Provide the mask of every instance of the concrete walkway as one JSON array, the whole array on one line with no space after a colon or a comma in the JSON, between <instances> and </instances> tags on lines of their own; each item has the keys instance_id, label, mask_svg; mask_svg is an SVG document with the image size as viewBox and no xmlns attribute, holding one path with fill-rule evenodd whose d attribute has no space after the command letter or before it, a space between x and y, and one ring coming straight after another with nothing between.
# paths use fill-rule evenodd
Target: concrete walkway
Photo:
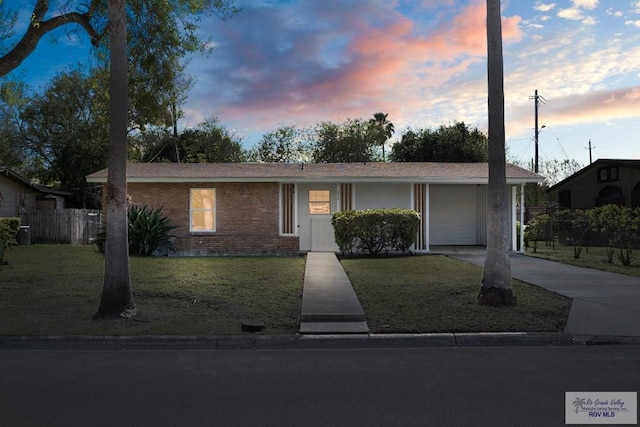
<instances>
[{"instance_id":1,"label":"concrete walkway","mask_svg":"<svg viewBox=\"0 0 640 427\"><path fill-rule=\"evenodd\" d=\"M307 254L301 310L301 320L300 333L307 334L343 334L366 333L370 332L365 320L364 312L349 280L335 254L330 252L312 252Z\"/></svg>"},{"instance_id":2,"label":"concrete walkway","mask_svg":"<svg viewBox=\"0 0 640 427\"><path fill-rule=\"evenodd\" d=\"M529 256L514 254L510 258L512 277L550 290L573 299L572 305L565 332L577 335L595 335L640 336L640 278L596 270L572 266ZM479 266L484 264L484 248L454 247L433 248L433 253L440 253Z\"/></svg>"}]
</instances>

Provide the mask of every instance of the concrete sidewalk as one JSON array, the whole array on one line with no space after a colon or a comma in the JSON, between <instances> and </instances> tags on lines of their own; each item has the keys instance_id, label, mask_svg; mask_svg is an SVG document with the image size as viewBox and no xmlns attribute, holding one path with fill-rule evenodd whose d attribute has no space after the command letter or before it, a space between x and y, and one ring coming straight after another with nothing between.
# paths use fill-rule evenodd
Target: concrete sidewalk
<instances>
[{"instance_id":1,"label":"concrete sidewalk","mask_svg":"<svg viewBox=\"0 0 640 427\"><path fill-rule=\"evenodd\" d=\"M312 252L307 254L301 310L301 319L300 334L339 334L368 333L369 330L365 320L365 314L346 274L334 253L326 252Z\"/></svg>"},{"instance_id":2,"label":"concrete sidewalk","mask_svg":"<svg viewBox=\"0 0 640 427\"><path fill-rule=\"evenodd\" d=\"M512 277L531 284L544 288L573 299L572 305L565 332L571 334L579 335L640 336L640 278L573 266L524 255L514 254L510 257ZM462 247L458 248L446 247L433 251L482 267L484 263L484 248L472 248Z\"/></svg>"}]
</instances>

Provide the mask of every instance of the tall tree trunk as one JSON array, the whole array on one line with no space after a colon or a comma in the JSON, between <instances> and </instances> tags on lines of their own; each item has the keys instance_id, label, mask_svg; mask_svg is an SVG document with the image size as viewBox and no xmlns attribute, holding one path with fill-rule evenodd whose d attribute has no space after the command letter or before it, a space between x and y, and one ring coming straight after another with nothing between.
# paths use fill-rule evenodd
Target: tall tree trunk
<instances>
[{"instance_id":1,"label":"tall tree trunk","mask_svg":"<svg viewBox=\"0 0 640 427\"><path fill-rule=\"evenodd\" d=\"M509 256L509 200L506 179L505 146L503 67L502 38L500 0L487 0L488 105L488 143L489 173L488 196L489 219L486 254L482 279L482 283L478 298L479 304L498 305L516 305L516 298L510 285L511 275Z\"/></svg>"},{"instance_id":2,"label":"tall tree trunk","mask_svg":"<svg viewBox=\"0 0 640 427\"><path fill-rule=\"evenodd\" d=\"M105 270L101 302L95 317L104 318L119 316L123 311L134 308L130 281L128 245L126 166L127 154L128 93L127 58L127 37L125 7L125 0L109 0L110 52L110 129L107 186L106 191L106 226L107 236L105 244Z\"/></svg>"}]
</instances>

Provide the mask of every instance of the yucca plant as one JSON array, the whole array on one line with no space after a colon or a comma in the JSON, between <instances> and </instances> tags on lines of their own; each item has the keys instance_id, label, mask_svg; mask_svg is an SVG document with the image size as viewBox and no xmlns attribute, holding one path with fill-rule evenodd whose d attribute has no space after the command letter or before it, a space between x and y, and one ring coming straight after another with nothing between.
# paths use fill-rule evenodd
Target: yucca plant
<instances>
[{"instance_id":1,"label":"yucca plant","mask_svg":"<svg viewBox=\"0 0 640 427\"><path fill-rule=\"evenodd\" d=\"M168 217L163 215L161 207L153 209L149 208L145 205L141 207L133 205L128 212L128 229L129 251L130 255L145 256L151 256L156 249L163 247L171 250L173 248L171 231L177 227L172 225ZM106 240L106 230L102 229L96 237L96 244L99 251L104 253L104 244Z\"/></svg>"}]
</instances>

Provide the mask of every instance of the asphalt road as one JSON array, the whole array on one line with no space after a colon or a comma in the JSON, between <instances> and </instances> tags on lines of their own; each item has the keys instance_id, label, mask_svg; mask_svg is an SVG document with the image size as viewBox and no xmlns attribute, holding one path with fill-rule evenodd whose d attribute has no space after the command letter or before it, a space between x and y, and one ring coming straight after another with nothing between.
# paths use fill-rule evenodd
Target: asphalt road
<instances>
[{"instance_id":1,"label":"asphalt road","mask_svg":"<svg viewBox=\"0 0 640 427\"><path fill-rule=\"evenodd\" d=\"M564 391L637 391L640 387L640 345L607 346L539 347L471 347L313 350L35 350L16 349L0 350L0 426L560 426L564 425Z\"/></svg>"}]
</instances>

